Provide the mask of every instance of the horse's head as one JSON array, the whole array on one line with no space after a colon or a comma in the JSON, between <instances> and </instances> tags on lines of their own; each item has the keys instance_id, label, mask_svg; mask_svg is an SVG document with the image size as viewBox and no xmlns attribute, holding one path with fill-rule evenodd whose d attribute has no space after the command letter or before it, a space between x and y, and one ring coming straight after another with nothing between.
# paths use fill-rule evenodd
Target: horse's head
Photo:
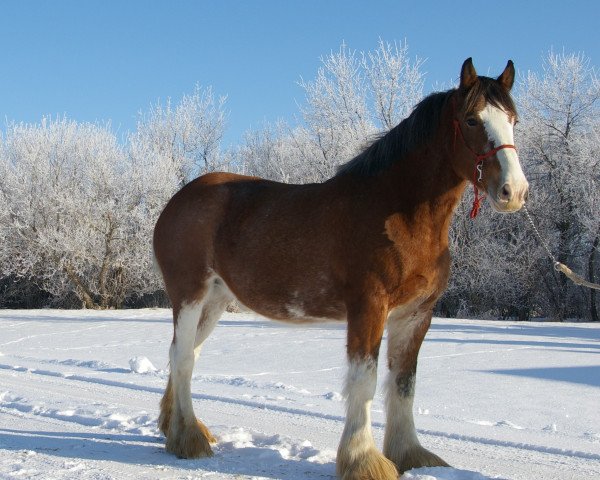
<instances>
[{"instance_id":1,"label":"horse's head","mask_svg":"<svg viewBox=\"0 0 600 480\"><path fill-rule=\"evenodd\" d=\"M461 70L460 85L453 97L454 159L454 169L462 177L474 183L476 194L475 215L478 207L478 189L484 190L495 210L501 212L511 212L519 210L526 200L528 192L528 183L522 170L514 143L513 128L518 117L510 93L514 80L515 71L512 61L509 61L503 73L496 79L478 76L470 58L464 62Z\"/></svg>"}]
</instances>

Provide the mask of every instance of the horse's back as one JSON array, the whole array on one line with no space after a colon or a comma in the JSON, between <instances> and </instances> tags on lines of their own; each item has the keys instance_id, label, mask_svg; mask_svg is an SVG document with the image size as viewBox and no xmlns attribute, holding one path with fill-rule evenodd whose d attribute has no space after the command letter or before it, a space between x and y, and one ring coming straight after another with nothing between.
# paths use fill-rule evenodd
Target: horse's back
<instances>
[{"instance_id":1,"label":"horse's back","mask_svg":"<svg viewBox=\"0 0 600 480\"><path fill-rule=\"evenodd\" d=\"M199 177L187 184L172 197L159 217L154 232L154 247L158 260L164 257L191 249L198 253L207 249L207 244L216 241L215 237L220 229L233 230L248 221L261 222L251 219L262 216L261 210L271 208L270 204L275 202L294 186L266 180L256 177L220 172L214 172Z\"/></svg>"}]
</instances>

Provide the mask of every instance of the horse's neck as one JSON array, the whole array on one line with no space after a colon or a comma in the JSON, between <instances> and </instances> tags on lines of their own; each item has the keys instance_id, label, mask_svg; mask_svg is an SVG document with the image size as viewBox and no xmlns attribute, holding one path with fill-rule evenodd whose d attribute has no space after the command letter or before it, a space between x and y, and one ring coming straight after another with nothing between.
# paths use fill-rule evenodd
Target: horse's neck
<instances>
[{"instance_id":1,"label":"horse's neck","mask_svg":"<svg viewBox=\"0 0 600 480\"><path fill-rule=\"evenodd\" d=\"M455 173L451 166L450 153L443 149L425 148L411 154L391 167L386 175L382 175L383 189L386 193L390 211L403 217L415 235L419 235L419 230L436 232L447 241L448 232L454 211L460 200L467 183Z\"/></svg>"}]
</instances>

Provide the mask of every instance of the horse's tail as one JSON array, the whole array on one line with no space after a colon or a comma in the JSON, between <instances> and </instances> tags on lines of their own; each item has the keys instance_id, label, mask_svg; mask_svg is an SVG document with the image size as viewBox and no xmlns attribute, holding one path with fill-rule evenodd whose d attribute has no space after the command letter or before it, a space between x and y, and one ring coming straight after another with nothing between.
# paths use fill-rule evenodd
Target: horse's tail
<instances>
[{"instance_id":1,"label":"horse's tail","mask_svg":"<svg viewBox=\"0 0 600 480\"><path fill-rule=\"evenodd\" d=\"M162 271L159 264L153 247L152 248L152 264L153 270L157 275L162 276Z\"/></svg>"}]
</instances>

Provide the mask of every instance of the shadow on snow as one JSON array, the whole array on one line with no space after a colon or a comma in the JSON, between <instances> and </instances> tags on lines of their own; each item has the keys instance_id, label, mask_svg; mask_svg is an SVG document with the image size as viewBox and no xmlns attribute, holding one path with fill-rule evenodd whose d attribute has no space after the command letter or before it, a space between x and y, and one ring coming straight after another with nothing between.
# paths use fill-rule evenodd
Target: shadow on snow
<instances>
[{"instance_id":1,"label":"shadow on snow","mask_svg":"<svg viewBox=\"0 0 600 480\"><path fill-rule=\"evenodd\" d=\"M575 366L571 367L555 367L537 368L515 369L487 370L484 372L503 375L527 377L546 380L557 381L581 384L596 387L600 387L600 366Z\"/></svg>"},{"instance_id":2,"label":"shadow on snow","mask_svg":"<svg viewBox=\"0 0 600 480\"><path fill-rule=\"evenodd\" d=\"M16 451L26 450L64 458L101 461L103 460L136 465L145 465L182 470L217 472L224 474L267 477L277 479L281 478L312 479L335 478L335 467L333 463L320 464L301 459L284 459L280 452L271 448L257 446L218 451L214 457L194 460L178 459L165 451L162 445L163 439L159 437L130 434L53 432L22 431L7 429L0 429L0 444L6 449Z\"/></svg>"}]
</instances>

